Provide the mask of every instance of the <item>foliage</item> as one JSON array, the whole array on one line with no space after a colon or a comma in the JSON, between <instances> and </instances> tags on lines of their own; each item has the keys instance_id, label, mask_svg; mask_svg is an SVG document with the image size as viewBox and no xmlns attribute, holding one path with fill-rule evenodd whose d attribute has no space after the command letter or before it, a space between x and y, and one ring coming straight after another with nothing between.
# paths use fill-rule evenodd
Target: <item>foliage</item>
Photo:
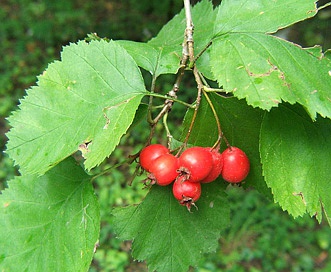
<instances>
[{"instance_id":1,"label":"foliage","mask_svg":"<svg viewBox=\"0 0 331 272\"><path fill-rule=\"evenodd\" d=\"M110 41L90 34L89 41L80 41L63 48L60 61L52 62L38 80L37 85L27 91L27 96L20 100L20 108L9 117L11 128L6 152L18 165L21 176L8 182L9 186L0 197L2 205L0 210L7 223L0 228L1 235L11 234L10 239L0 242L2 269L63 270L70 271L87 270L99 235L100 210L90 183L123 163L133 163L137 152L108 169L98 171L100 164L114 152L124 135L135 131L136 125L146 116L152 129L150 135L140 142L149 143L162 117L170 144L186 147L186 145L217 146L218 139L223 140L221 148L231 144L246 150L253 167L243 187L254 187L280 204L282 208L296 217L307 213L322 222L322 210L329 221L331 204L328 198L329 187L326 181L330 171L329 144L328 137L331 110L328 92L331 81L329 52L323 53L321 48L305 49L270 34L280 29L317 14L316 1L306 0L269 2L261 0L252 2L224 0L216 9L208 0L203 0L192 8L194 27L194 55L192 38L189 31L187 7L164 26L157 36L146 43L129 41ZM132 252L134 258L147 261L150 270L167 271L185 271L191 266L197 266L202 253L215 252L220 236L229 225L229 208L224 181L220 180L203 187L204 192L196 211L189 213L173 199L168 188L152 187L141 203L113 209L110 224L120 239L133 239ZM172 138L167 119L174 102L187 106L188 110L183 122L181 138ZM176 94L183 75L192 72L198 88L195 102L191 104ZM156 93L156 83L162 74L177 74L173 90ZM37 260L30 263L25 263L26 253L36 260L41 249L48 262ZM146 86L139 67L152 74L150 86ZM81 165L68 158L78 150L84 159L76 159ZM50 237L44 244L38 232L44 232ZM56 268L55 262L54 254L62 260ZM213 81L214 89L207 84L208 80ZM318 168L310 167L318 162Z\"/></svg>"},{"instance_id":2,"label":"foliage","mask_svg":"<svg viewBox=\"0 0 331 272\"><path fill-rule=\"evenodd\" d=\"M7 238L2 240L0 247L1 257L0 262L2 267L9 271L21 270L44 271L64 270L69 271L85 270L89 267L93 254L93 250L98 239L100 220L98 203L88 176L73 160L73 159L64 161L41 177L25 175L9 182L9 189L4 190L1 197L1 217L4 223L0 228L0 233L6 233Z\"/></svg>"},{"instance_id":3,"label":"foliage","mask_svg":"<svg viewBox=\"0 0 331 272\"><path fill-rule=\"evenodd\" d=\"M153 188L153 193L148 194L145 200L138 206L130 206L123 209L118 209L113 212L114 217L112 222L115 226L115 232L123 238L130 240L135 237L133 254L139 260L147 259L151 270L166 271L187 271L187 263L195 263L201 256L200 251L206 252L213 251L217 248L217 238L224 227L228 224L226 200L222 194L221 188L217 184L208 190L203 204L199 206L199 211L191 214L186 211L172 196L170 187L163 187ZM218 191L218 195L216 199L211 193L213 190ZM136 237L136 233L144 233L143 235ZM210 225L206 233L206 224Z\"/></svg>"},{"instance_id":4,"label":"foliage","mask_svg":"<svg viewBox=\"0 0 331 272\"><path fill-rule=\"evenodd\" d=\"M9 141L7 147L7 152L21 167L21 173L33 174L35 173L42 174L75 151L79 148L86 159L85 164L86 168L90 169L100 164L114 149L132 121L145 89L140 71L130 56L120 47L113 43L100 42L82 43L75 44L63 49L61 62L56 62L50 65L47 70L39 79L38 86L28 91L28 96L21 101L20 110L12 115L10 119L11 126L17 127L8 133ZM55 95L61 103L54 103ZM94 88L97 92L91 92ZM38 148L38 154L34 151Z\"/></svg>"},{"instance_id":5,"label":"foliage","mask_svg":"<svg viewBox=\"0 0 331 272\"><path fill-rule=\"evenodd\" d=\"M289 215L281 211L278 206L271 202L260 194L255 190L251 190L247 191L237 187L231 187L226 189L231 209L231 226L225 230L220 241L220 248L215 255L206 256L195 271L203 272L212 271L224 271L228 272L241 271L329 271L325 265L330 249L330 229L328 225L324 223L320 226L307 215L292 221Z\"/></svg>"},{"instance_id":6,"label":"foliage","mask_svg":"<svg viewBox=\"0 0 331 272\"><path fill-rule=\"evenodd\" d=\"M7 116L10 110L14 109L18 99L24 94L23 90L34 83L36 75L40 74L53 59L58 59L61 46L85 37L87 33L96 32L102 36L110 36L117 39L146 40L155 35L161 26L167 21L180 9L182 4L181 0L168 0L162 1L162 5L153 1L112 1L102 0L85 2L74 0L60 0L55 2L51 0L42 1L18 0L5 0L0 2L0 16L1 22L0 26L1 54L0 59L2 64L0 68L0 116Z\"/></svg>"},{"instance_id":7,"label":"foliage","mask_svg":"<svg viewBox=\"0 0 331 272\"><path fill-rule=\"evenodd\" d=\"M272 188L275 200L285 209L289 211L294 217L301 216L307 211L312 216L316 216L320 222L322 219L323 209L327 219L330 224L329 198L328 193L330 186L328 181L329 171L330 153L325 151L331 148L329 137L331 127L327 119L319 117L313 124L305 111L298 107L291 107L281 106L277 111L273 111L264 118L261 129L261 155L264 175L268 186Z\"/></svg>"}]
</instances>

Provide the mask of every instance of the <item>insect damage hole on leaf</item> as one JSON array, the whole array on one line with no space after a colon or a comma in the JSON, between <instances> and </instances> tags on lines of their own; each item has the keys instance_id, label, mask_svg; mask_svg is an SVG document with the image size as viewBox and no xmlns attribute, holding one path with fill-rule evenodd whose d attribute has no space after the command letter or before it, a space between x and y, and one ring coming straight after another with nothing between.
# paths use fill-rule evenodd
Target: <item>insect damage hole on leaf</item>
<instances>
[{"instance_id":1,"label":"insect damage hole on leaf","mask_svg":"<svg viewBox=\"0 0 331 272\"><path fill-rule=\"evenodd\" d=\"M248 69L251 64L249 63L246 68L245 68L248 75L252 77L258 78L272 76L270 75L274 72L279 72L278 78L280 78L283 82L283 86L285 86L289 88L291 87L291 84L287 82L286 83L286 78L284 72L283 72L274 64L268 59L267 61L270 66L271 66L269 70L267 72L263 73L254 73Z\"/></svg>"},{"instance_id":2,"label":"insect damage hole on leaf","mask_svg":"<svg viewBox=\"0 0 331 272\"><path fill-rule=\"evenodd\" d=\"M104 130L108 129L110 122L110 118L107 116L109 116L111 111L116 110L116 115L118 111L118 108L125 104L129 103L131 100L135 98L136 97L132 97L132 98L127 99L118 103L114 105L108 106L103 108L103 110L102 110L104 118L106 119L106 123L103 128ZM122 113L123 113L123 110L119 112Z\"/></svg>"},{"instance_id":3,"label":"insect damage hole on leaf","mask_svg":"<svg viewBox=\"0 0 331 272\"><path fill-rule=\"evenodd\" d=\"M87 140L85 141L81 144L79 145L78 150L78 152L79 150L84 158L85 156L85 154L89 152L90 152L89 147L89 146L92 142L92 140Z\"/></svg>"}]
</instances>

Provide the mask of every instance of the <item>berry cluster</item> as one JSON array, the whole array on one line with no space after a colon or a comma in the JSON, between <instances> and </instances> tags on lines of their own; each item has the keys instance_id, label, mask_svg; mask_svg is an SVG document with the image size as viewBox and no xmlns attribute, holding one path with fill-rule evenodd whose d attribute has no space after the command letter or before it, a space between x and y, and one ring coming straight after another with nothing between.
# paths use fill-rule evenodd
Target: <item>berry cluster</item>
<instances>
[{"instance_id":1,"label":"berry cluster","mask_svg":"<svg viewBox=\"0 0 331 272\"><path fill-rule=\"evenodd\" d=\"M224 180L231 183L238 183L245 179L248 174L250 167L249 161L245 153L240 149L236 147L229 147L221 153L214 149L209 147L192 147L187 149L178 157L174 156L167 147L160 144L153 144L144 148L139 155L141 167L148 172L148 179L151 184L157 184L161 186L166 186L173 183L173 194L180 204L185 206L190 210L191 206L200 198L201 192L201 183L208 183L213 181L221 175Z\"/></svg>"}]
</instances>

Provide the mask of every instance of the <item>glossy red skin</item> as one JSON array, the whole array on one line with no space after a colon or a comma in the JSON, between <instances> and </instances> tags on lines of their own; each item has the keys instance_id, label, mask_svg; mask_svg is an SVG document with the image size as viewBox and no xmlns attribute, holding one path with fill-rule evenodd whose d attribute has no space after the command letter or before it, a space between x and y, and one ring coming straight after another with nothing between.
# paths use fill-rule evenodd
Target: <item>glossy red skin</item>
<instances>
[{"instance_id":1,"label":"glossy red skin","mask_svg":"<svg viewBox=\"0 0 331 272\"><path fill-rule=\"evenodd\" d=\"M193 147L187 149L180 155L179 160L179 166L181 171L187 173L189 178L191 182L199 182L208 176L212 168L213 164L213 159L211 153L203 147Z\"/></svg>"},{"instance_id":2,"label":"glossy red skin","mask_svg":"<svg viewBox=\"0 0 331 272\"><path fill-rule=\"evenodd\" d=\"M223 179L231 183L238 183L244 180L247 176L249 172L250 168L250 163L248 158L244 151L236 147L229 147L222 153L223 161L223 167L221 175L222 175Z\"/></svg>"},{"instance_id":3,"label":"glossy red skin","mask_svg":"<svg viewBox=\"0 0 331 272\"><path fill-rule=\"evenodd\" d=\"M144 148L141 152L139 156L139 161L142 168L149 172L150 172L150 168L152 164L153 161L162 155L170 153L169 149L166 147L160 144L153 144Z\"/></svg>"},{"instance_id":4,"label":"glossy red skin","mask_svg":"<svg viewBox=\"0 0 331 272\"><path fill-rule=\"evenodd\" d=\"M155 178L155 181L157 185L164 186L168 185L171 183L177 178L178 174L178 158L171 154L164 154L159 157L153 161L150 167L150 173L153 175L150 177Z\"/></svg>"},{"instance_id":5,"label":"glossy red skin","mask_svg":"<svg viewBox=\"0 0 331 272\"><path fill-rule=\"evenodd\" d=\"M211 153L213 160L213 165L212 169L206 178L205 178L200 182L204 183L208 183L213 181L221 174L223 167L223 155L216 150L211 148L205 148Z\"/></svg>"},{"instance_id":6,"label":"glossy red skin","mask_svg":"<svg viewBox=\"0 0 331 272\"><path fill-rule=\"evenodd\" d=\"M186 180L183 176L179 178L173 183L173 194L176 199L179 200L180 204L184 205L191 204L195 202L200 198L201 194L201 184L197 182L191 182L190 180Z\"/></svg>"}]
</instances>

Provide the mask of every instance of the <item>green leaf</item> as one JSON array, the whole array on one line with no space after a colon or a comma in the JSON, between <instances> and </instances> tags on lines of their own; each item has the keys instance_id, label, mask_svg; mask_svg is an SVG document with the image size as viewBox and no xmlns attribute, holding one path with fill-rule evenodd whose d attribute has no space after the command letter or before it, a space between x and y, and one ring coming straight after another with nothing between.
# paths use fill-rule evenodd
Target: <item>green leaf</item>
<instances>
[{"instance_id":1,"label":"green leaf","mask_svg":"<svg viewBox=\"0 0 331 272\"><path fill-rule=\"evenodd\" d=\"M229 223L229 209L222 184L216 182L208 184L204 184L202 188L203 191L202 196L197 203L198 211L192 207L192 213L188 212L186 207L180 205L173 196L171 186L164 187L154 186L140 205L117 208L113 210L113 226L118 236L124 240L133 240L132 251L133 257L138 260L146 260L150 271L167 272L186 272L190 266L196 266L204 253L215 251L218 246L218 241L221 231L225 229Z\"/></svg>"},{"instance_id":2,"label":"green leaf","mask_svg":"<svg viewBox=\"0 0 331 272\"><path fill-rule=\"evenodd\" d=\"M128 53L132 56L138 65L144 69L157 77L162 74L174 74L178 71L180 62L180 56L173 47L161 46L154 46L150 44L138 42L121 40L116 42L126 49Z\"/></svg>"},{"instance_id":3,"label":"green leaf","mask_svg":"<svg viewBox=\"0 0 331 272\"><path fill-rule=\"evenodd\" d=\"M88 176L84 172L72 159L68 159L55 167L43 176L22 176L8 182L9 188L4 190L0 196L0 214L2 223L0 225L0 234L2 238L0 242L0 271L74 271L88 271L99 235L100 220L98 203Z\"/></svg>"},{"instance_id":4,"label":"green leaf","mask_svg":"<svg viewBox=\"0 0 331 272\"><path fill-rule=\"evenodd\" d=\"M300 216L307 212L312 216L315 214L320 222L321 221L323 209L330 224L331 221L331 203L329 193L331 189L330 181L331 169L331 124L330 120L318 117L316 122L312 122L309 117L302 108L297 106L282 106L277 109L273 109L270 113L266 114L262 125L260 142L261 160L263 164L263 173L267 183L273 193L275 201L279 203L282 208L287 211L295 217Z\"/></svg>"},{"instance_id":5,"label":"green leaf","mask_svg":"<svg viewBox=\"0 0 331 272\"><path fill-rule=\"evenodd\" d=\"M223 0L220 5L215 23L215 29L214 31L215 35L219 35L231 32L254 32L271 33L275 32L279 29L284 28L299 21L312 17L317 13L316 2L315 0L272 0L274 1L266 0L256 0L252 1L246 0Z\"/></svg>"},{"instance_id":6,"label":"green leaf","mask_svg":"<svg viewBox=\"0 0 331 272\"><path fill-rule=\"evenodd\" d=\"M246 153L250 160L251 166L250 172L243 185L245 188L253 187L270 198L270 191L267 187L262 175L262 166L260 162L259 147L259 138L261 125L264 112L259 109L253 108L247 104L244 100L239 100L235 97L229 98L225 98L215 94L209 94L211 100L219 118L222 131L224 135L232 146L236 146L242 149ZM203 98L189 139L189 143L200 146L212 146L218 138L218 134L216 121L208 102ZM182 138L184 139L188 130L193 114L193 110L189 110L186 115L183 125L184 130ZM222 142L221 151L226 148L224 141Z\"/></svg>"},{"instance_id":7,"label":"green leaf","mask_svg":"<svg viewBox=\"0 0 331 272\"><path fill-rule=\"evenodd\" d=\"M148 71L157 77L162 74L176 74L180 66L180 62L182 55L182 44L184 40L184 35L186 24L184 9L182 11L166 24L161 30L158 35L147 43L143 43L130 41L118 41L119 44L124 47L135 60L139 66ZM197 54L206 47L213 36L213 26L217 13L210 1L204 0L196 4L192 9L192 16L195 26L194 32L195 50Z\"/></svg>"},{"instance_id":8,"label":"green leaf","mask_svg":"<svg viewBox=\"0 0 331 272\"><path fill-rule=\"evenodd\" d=\"M194 48L196 54L202 50L210 41L213 36L213 28L217 13L213 6L211 2L207 0L203 0L195 5L191 8L192 18L194 25ZM156 37L152 39L149 43L155 46L162 46L173 47L180 57L182 54L182 44L184 40L184 37L186 25L185 11L183 10L177 15L163 27Z\"/></svg>"},{"instance_id":9,"label":"green leaf","mask_svg":"<svg viewBox=\"0 0 331 272\"><path fill-rule=\"evenodd\" d=\"M77 150L79 146L89 142L88 151L84 154L86 158L85 164L86 168L90 169L99 164L113 151L120 139L132 122L141 99L146 92L142 76L135 62L125 50L114 42L103 41L81 42L65 47L61 56L62 60L51 64L39 79L38 86L32 87L25 98L21 100L20 109L13 114L9 119L12 129L7 135L9 139L7 147L7 152L20 167L20 171L25 174L43 173Z\"/></svg>"},{"instance_id":10,"label":"green leaf","mask_svg":"<svg viewBox=\"0 0 331 272\"><path fill-rule=\"evenodd\" d=\"M220 85L228 92L232 92L237 98L245 98L248 104L268 110L277 105L283 100L292 104L297 102L304 106L313 119L317 112L324 117L331 117L330 90L331 82L331 78L329 70L330 60L323 58L316 57L311 51L305 50L294 44L275 37L257 33L239 33L224 36L215 40L211 51L210 62L212 70Z\"/></svg>"}]
</instances>

